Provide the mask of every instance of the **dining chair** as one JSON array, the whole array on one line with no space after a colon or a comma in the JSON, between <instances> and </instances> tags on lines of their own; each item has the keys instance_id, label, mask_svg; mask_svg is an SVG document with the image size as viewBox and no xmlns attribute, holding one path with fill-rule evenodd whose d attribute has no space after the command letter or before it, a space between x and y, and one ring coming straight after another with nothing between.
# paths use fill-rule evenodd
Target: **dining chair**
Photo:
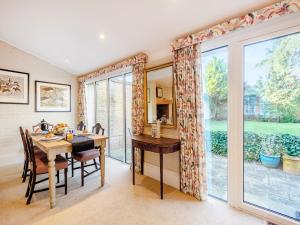
<instances>
[{"instance_id":1,"label":"dining chair","mask_svg":"<svg viewBox=\"0 0 300 225\"><path fill-rule=\"evenodd\" d=\"M97 166L96 169L91 172L88 172L84 169L87 167L91 166L95 166L95 159L98 158L99 158L99 162L101 161L100 156L99 149L94 148L94 149L87 150L79 152L72 152L72 176L74 176L74 170L79 169L81 169L81 186L84 186L84 178L100 170L100 165L99 168ZM80 166L78 167L74 167L74 159L79 162L80 162ZM86 163L91 160L94 160L94 163L90 164L86 164Z\"/></svg>"},{"instance_id":2,"label":"dining chair","mask_svg":"<svg viewBox=\"0 0 300 225\"><path fill-rule=\"evenodd\" d=\"M86 126L83 121L80 121L78 125L77 124L77 129L78 131L82 131L86 129ZM65 153L65 157L68 161L70 166L71 164L74 168L74 165L72 165L74 162L71 157L70 158L68 153ZM74 174L73 172L73 168L72 170L72 178Z\"/></svg>"},{"instance_id":3,"label":"dining chair","mask_svg":"<svg viewBox=\"0 0 300 225\"><path fill-rule=\"evenodd\" d=\"M26 130L26 142L29 155L29 162L30 168L29 166L30 174L29 182L28 184L26 194L25 196L28 197L26 204L30 204L32 197L33 193L35 193L49 190L49 188L46 188L35 190L35 185L49 179L48 177L40 180L38 181L36 180L38 175L48 174L48 161L47 157L37 157L37 156L34 152L34 148L32 140L32 138L30 135L28 130ZM59 174L59 170L64 170L64 184L62 185L57 185L56 188L64 187L65 191L65 194L67 194L67 180L68 164L67 160L63 157L59 155L57 155L55 161L55 168L57 172L57 174Z\"/></svg>"},{"instance_id":4,"label":"dining chair","mask_svg":"<svg viewBox=\"0 0 300 225\"><path fill-rule=\"evenodd\" d=\"M81 131L86 130L86 126L83 121L80 121L78 125L77 126L77 130Z\"/></svg>"},{"instance_id":5,"label":"dining chair","mask_svg":"<svg viewBox=\"0 0 300 225\"><path fill-rule=\"evenodd\" d=\"M104 134L105 129L102 127L100 123L96 123L92 128L92 132L98 135L100 132L101 130L101 135L105 135Z\"/></svg>"},{"instance_id":6,"label":"dining chair","mask_svg":"<svg viewBox=\"0 0 300 225\"><path fill-rule=\"evenodd\" d=\"M29 161L29 154L27 146L25 134L23 129L20 125L19 129L22 141L24 153L24 163L22 175L22 182L24 183L26 181L26 177L29 176L28 171L29 173L29 167L28 169ZM36 156L37 157L46 157L46 153L44 152L36 146L34 146L34 153Z\"/></svg>"},{"instance_id":7,"label":"dining chair","mask_svg":"<svg viewBox=\"0 0 300 225\"><path fill-rule=\"evenodd\" d=\"M101 129L101 134L104 135L104 129L101 125L100 123L96 123L95 126L92 127L92 132L96 134L100 134L99 133ZM100 159L99 161L99 165L96 160L97 156L94 159L93 157L93 162L95 163L87 165L86 165L87 161L84 162L84 166L88 166L94 165L96 170L95 171L95 172L98 171L98 164L100 167ZM72 157L71 161L72 171L72 178L74 175L74 170L81 168L82 167L74 167L74 160ZM78 128L79 128L83 126L85 127L85 126L82 121L78 124ZM95 149L99 149L99 147L97 146L95 146ZM80 161L78 160L74 159L77 161Z\"/></svg>"}]
</instances>

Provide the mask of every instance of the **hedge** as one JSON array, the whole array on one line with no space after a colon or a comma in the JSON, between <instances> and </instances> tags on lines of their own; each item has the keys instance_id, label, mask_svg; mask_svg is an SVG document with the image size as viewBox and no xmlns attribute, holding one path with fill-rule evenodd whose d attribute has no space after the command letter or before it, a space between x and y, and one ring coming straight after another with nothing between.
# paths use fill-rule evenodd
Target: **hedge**
<instances>
[{"instance_id":1,"label":"hedge","mask_svg":"<svg viewBox=\"0 0 300 225\"><path fill-rule=\"evenodd\" d=\"M288 134L265 135L257 134L253 132L244 132L244 156L245 160L250 161L259 161L259 154L262 149L262 141L265 138L271 137L275 140L282 145L282 150L277 149L279 155L286 153L292 156L296 156L300 157L300 137ZM214 131L205 133L206 139L206 149L210 150L215 154L223 156L227 156L228 150L227 141L228 139L226 131Z\"/></svg>"}]
</instances>

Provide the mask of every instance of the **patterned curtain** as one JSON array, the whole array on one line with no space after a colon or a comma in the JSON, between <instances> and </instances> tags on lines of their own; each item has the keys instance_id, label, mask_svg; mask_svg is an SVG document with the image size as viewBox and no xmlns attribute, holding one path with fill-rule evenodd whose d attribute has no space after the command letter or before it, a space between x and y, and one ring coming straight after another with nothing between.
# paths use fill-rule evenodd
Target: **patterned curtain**
<instances>
[{"instance_id":1,"label":"patterned curtain","mask_svg":"<svg viewBox=\"0 0 300 225\"><path fill-rule=\"evenodd\" d=\"M144 74L145 62L141 62L143 63L138 63L134 65L133 66L133 74L132 95L132 126L133 134L136 135L143 133L144 127ZM141 154L140 149L135 148L135 171L140 174L141 168Z\"/></svg>"},{"instance_id":2,"label":"patterned curtain","mask_svg":"<svg viewBox=\"0 0 300 225\"><path fill-rule=\"evenodd\" d=\"M86 105L86 101L85 84L87 80L93 79L120 69L122 69L133 66L133 71L135 67L138 67L136 70L138 71L139 69L138 68L141 67L147 62L147 55L143 53L139 53L135 55L122 60L107 66L98 69L94 71L84 75L77 77L78 83L78 111L77 122L78 122L82 121L86 123L87 121L87 117L86 112L87 114ZM141 117L137 116L136 116L136 120L137 120ZM139 74L139 71L135 73ZM141 79L139 77L139 75L137 79ZM140 123L137 123L137 127L138 125Z\"/></svg>"},{"instance_id":3,"label":"patterned curtain","mask_svg":"<svg viewBox=\"0 0 300 225\"><path fill-rule=\"evenodd\" d=\"M181 142L181 153L180 157L181 161L181 167L180 171L181 177L181 190L185 193L193 196L200 200L205 200L207 195L206 172L204 142L202 124L203 117L202 110L202 94L201 90L202 86L201 82L200 59L200 45L196 44L174 51L174 77L175 93L177 104L177 115L179 130L179 134Z\"/></svg>"},{"instance_id":4,"label":"patterned curtain","mask_svg":"<svg viewBox=\"0 0 300 225\"><path fill-rule=\"evenodd\" d=\"M78 116L77 120L78 122L83 121L85 125L87 121L87 116L86 101L85 84L85 82L83 81L78 81Z\"/></svg>"},{"instance_id":5,"label":"patterned curtain","mask_svg":"<svg viewBox=\"0 0 300 225\"><path fill-rule=\"evenodd\" d=\"M233 18L229 20L224 22L200 31L178 39L173 42L172 45L173 50L177 50L177 49L186 47L192 45L201 43L226 34L228 33L255 25L272 19L273 18L279 17L295 13L299 13L300 9L300 0L283 0L278 2L277 2L258 10L250 12L246 14L239 17Z\"/></svg>"}]
</instances>

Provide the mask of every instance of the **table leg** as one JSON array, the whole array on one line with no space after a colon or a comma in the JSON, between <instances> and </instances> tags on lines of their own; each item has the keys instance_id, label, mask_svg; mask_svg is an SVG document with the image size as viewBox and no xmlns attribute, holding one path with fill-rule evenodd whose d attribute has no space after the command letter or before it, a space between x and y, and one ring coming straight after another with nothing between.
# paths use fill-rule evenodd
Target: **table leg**
<instances>
[{"instance_id":1,"label":"table leg","mask_svg":"<svg viewBox=\"0 0 300 225\"><path fill-rule=\"evenodd\" d=\"M55 169L55 161L56 155L50 154L49 151L47 156L48 158L48 169L49 181L49 185L50 203L50 208L54 208L56 204L56 186L55 188L56 183L55 178L56 174Z\"/></svg>"},{"instance_id":2,"label":"table leg","mask_svg":"<svg viewBox=\"0 0 300 225\"><path fill-rule=\"evenodd\" d=\"M99 149L101 162L100 163L101 179L101 187L104 186L105 180L105 149L106 141L102 142L102 143Z\"/></svg>"},{"instance_id":3,"label":"table leg","mask_svg":"<svg viewBox=\"0 0 300 225\"><path fill-rule=\"evenodd\" d=\"M141 175L145 174L144 173L144 150L140 149L141 153Z\"/></svg>"},{"instance_id":4,"label":"table leg","mask_svg":"<svg viewBox=\"0 0 300 225\"><path fill-rule=\"evenodd\" d=\"M160 191L161 199L163 199L163 154L164 153L160 152Z\"/></svg>"},{"instance_id":5,"label":"table leg","mask_svg":"<svg viewBox=\"0 0 300 225\"><path fill-rule=\"evenodd\" d=\"M135 185L135 148L133 144L132 147L132 173L133 179L132 177L133 181L133 185Z\"/></svg>"}]
</instances>

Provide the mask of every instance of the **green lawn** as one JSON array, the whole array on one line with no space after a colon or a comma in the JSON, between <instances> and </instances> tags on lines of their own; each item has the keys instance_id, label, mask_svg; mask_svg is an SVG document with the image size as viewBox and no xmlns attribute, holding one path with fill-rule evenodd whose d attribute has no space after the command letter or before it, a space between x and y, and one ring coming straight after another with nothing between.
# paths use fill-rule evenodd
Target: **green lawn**
<instances>
[{"instance_id":1,"label":"green lawn","mask_svg":"<svg viewBox=\"0 0 300 225\"><path fill-rule=\"evenodd\" d=\"M250 121L246 121L244 124L245 130L248 131L254 132L260 134L289 134L293 135L300 136L300 123L282 123L268 122ZM210 126L212 131L226 131L227 129L227 121L210 121Z\"/></svg>"}]
</instances>

